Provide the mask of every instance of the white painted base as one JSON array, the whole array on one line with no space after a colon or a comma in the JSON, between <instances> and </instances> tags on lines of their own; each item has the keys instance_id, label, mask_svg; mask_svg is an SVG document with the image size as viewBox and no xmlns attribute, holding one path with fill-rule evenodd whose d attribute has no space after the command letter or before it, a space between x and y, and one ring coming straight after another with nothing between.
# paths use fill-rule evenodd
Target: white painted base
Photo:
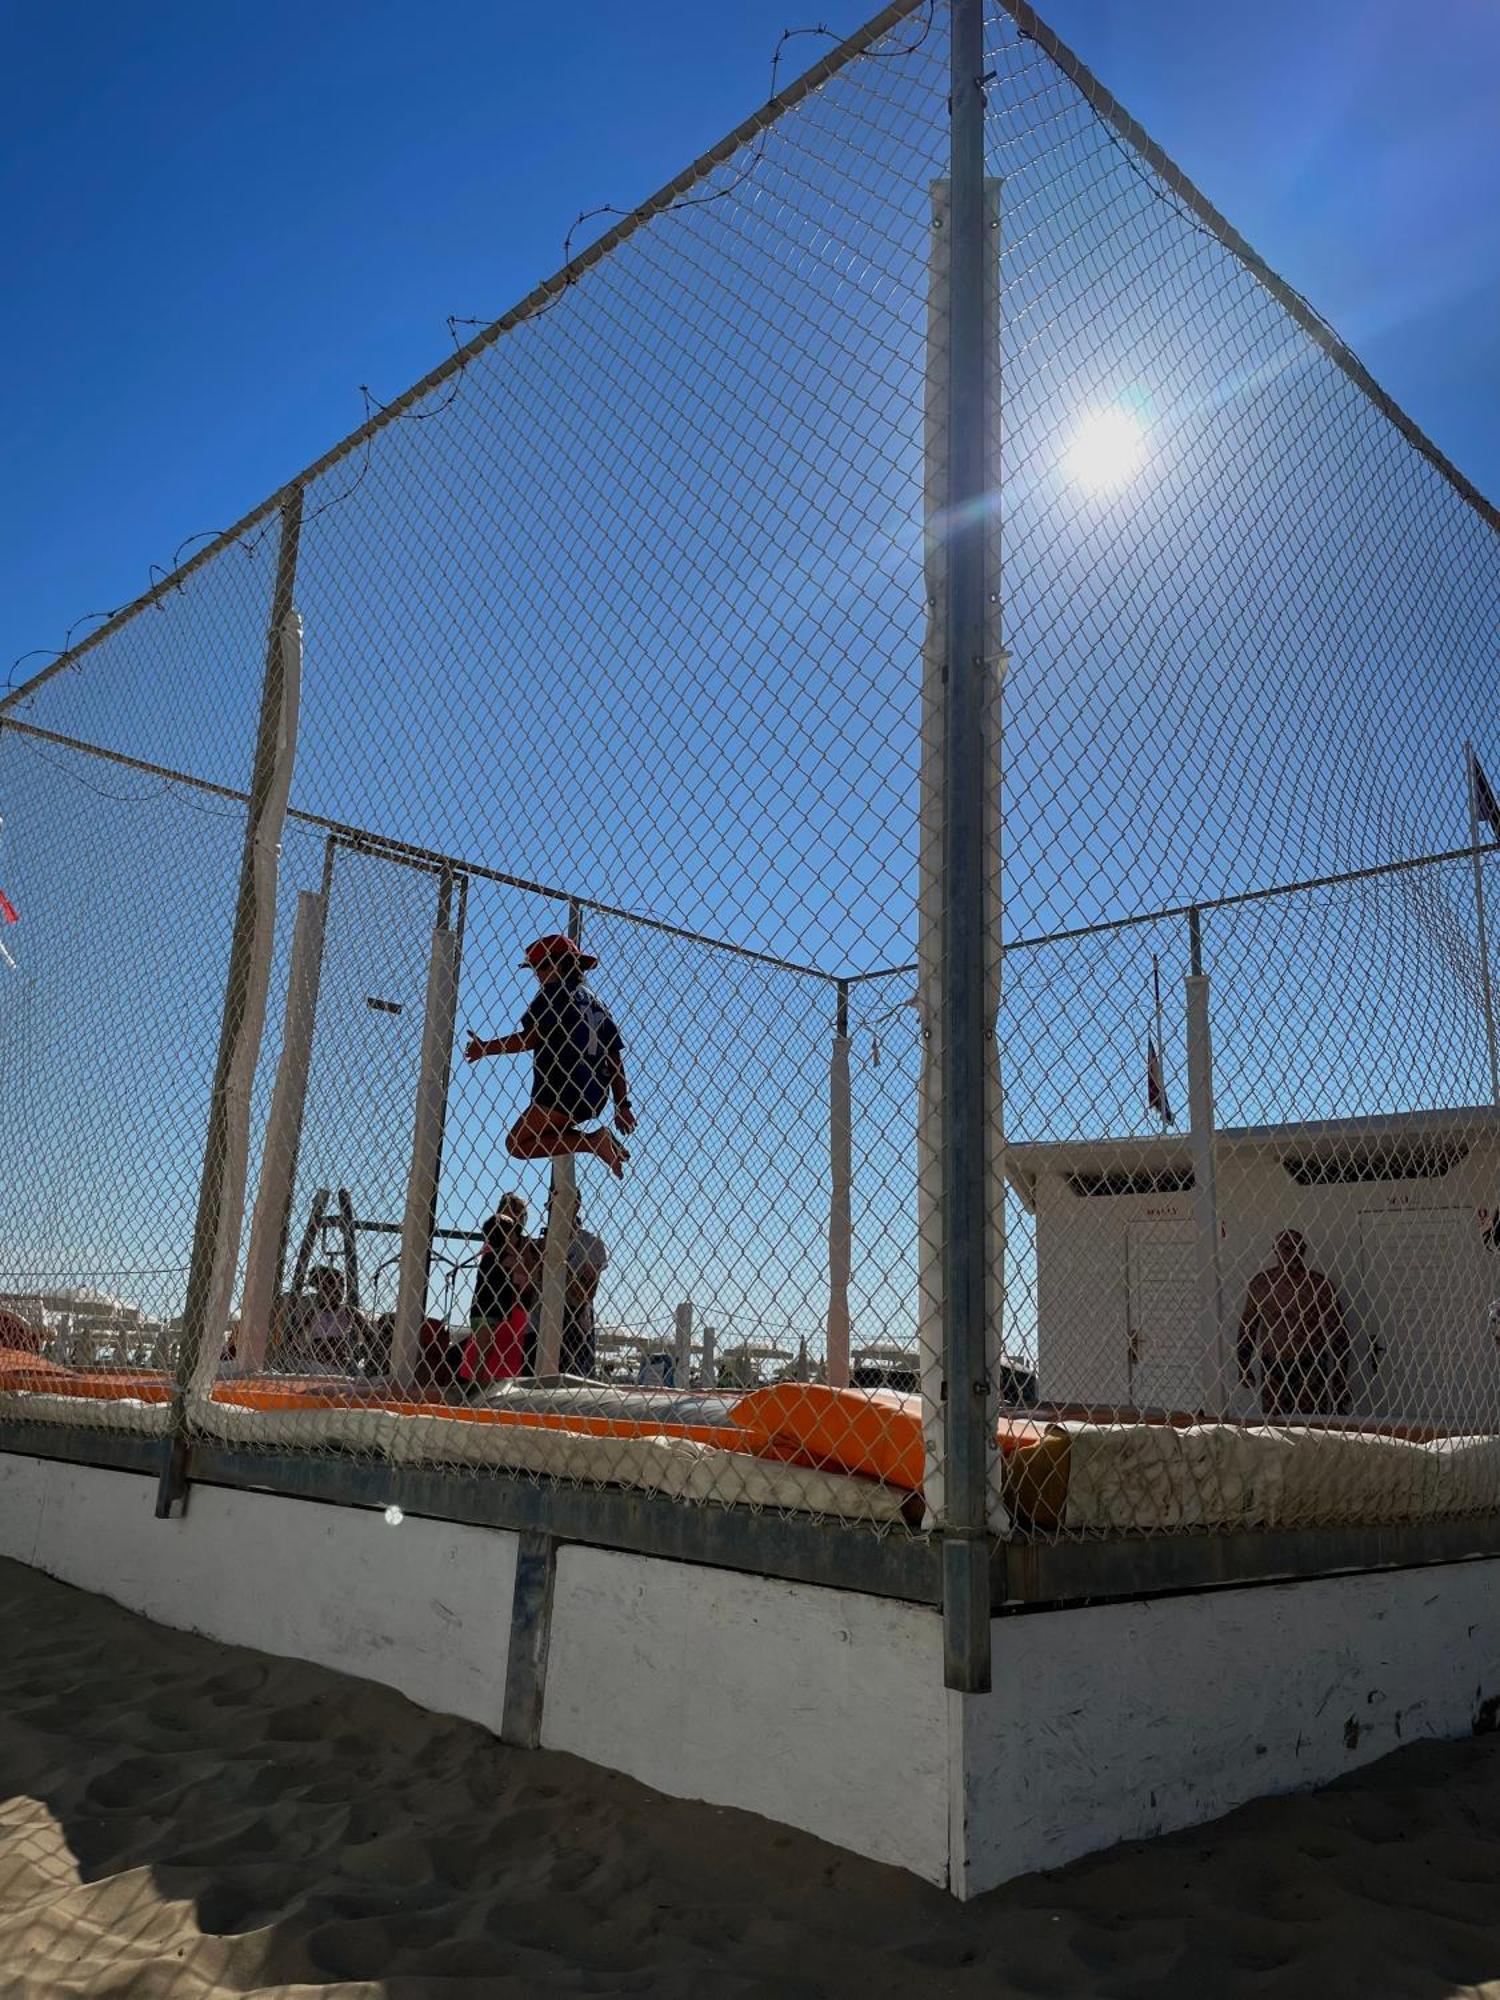
<instances>
[{"instance_id":1,"label":"white painted base","mask_svg":"<svg viewBox=\"0 0 1500 2000\"><path fill-rule=\"evenodd\" d=\"M0 1453L0 1553L112 1599L162 1624L308 1661L392 1686L422 1706L500 1730L518 1540L511 1534L409 1517L390 1527L381 1513L196 1485L184 1516L155 1519L156 1480L139 1475Z\"/></svg>"},{"instance_id":2,"label":"white painted base","mask_svg":"<svg viewBox=\"0 0 1500 2000\"><path fill-rule=\"evenodd\" d=\"M746 1808L942 1884L947 1881L949 1837L949 1700L942 1684L941 1624L933 1610L888 1600L584 1547L559 1551L542 1743L619 1770L673 1795Z\"/></svg>"},{"instance_id":3,"label":"white painted base","mask_svg":"<svg viewBox=\"0 0 1500 2000\"><path fill-rule=\"evenodd\" d=\"M1124 1840L1203 1822L1257 1796L1311 1787L1418 1737L1462 1735L1500 1706L1500 1560L1004 1618L993 1622L994 1693L960 1698L942 1689L941 1619L930 1608L593 1548L567 1545L557 1554L541 1740L679 1796L752 1810L968 1895ZM519 1542L514 1534L373 1512L198 1485L182 1520L156 1521L154 1479L0 1453L0 1551L167 1623L382 1681L427 1707L501 1728Z\"/></svg>"},{"instance_id":4,"label":"white painted base","mask_svg":"<svg viewBox=\"0 0 1500 2000\"><path fill-rule=\"evenodd\" d=\"M964 1699L962 1829L955 1839L953 1888L962 1897L1122 1841L1204 1823L1253 1798L1315 1787L1414 1739L1467 1735L1500 1689L1500 1561L1479 1561L998 1619L992 1622L993 1693Z\"/></svg>"}]
</instances>

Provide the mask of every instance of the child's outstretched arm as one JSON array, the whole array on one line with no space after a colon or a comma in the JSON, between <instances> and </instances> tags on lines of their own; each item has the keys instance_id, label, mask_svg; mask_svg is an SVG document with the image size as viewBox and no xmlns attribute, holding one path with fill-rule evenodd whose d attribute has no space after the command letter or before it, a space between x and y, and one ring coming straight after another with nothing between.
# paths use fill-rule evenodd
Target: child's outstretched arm
<instances>
[{"instance_id":1,"label":"child's outstretched arm","mask_svg":"<svg viewBox=\"0 0 1500 2000\"><path fill-rule=\"evenodd\" d=\"M524 1053L535 1049L538 1044L535 1035L524 1030L488 1040L483 1039L471 1031L464 1052L465 1060L471 1063L487 1057Z\"/></svg>"}]
</instances>

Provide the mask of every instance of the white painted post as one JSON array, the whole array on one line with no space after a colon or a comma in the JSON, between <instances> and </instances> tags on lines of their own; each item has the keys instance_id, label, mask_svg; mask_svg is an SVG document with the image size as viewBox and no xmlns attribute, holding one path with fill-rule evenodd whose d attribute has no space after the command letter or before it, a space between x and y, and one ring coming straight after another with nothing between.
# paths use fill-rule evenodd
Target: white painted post
<instances>
[{"instance_id":1,"label":"white painted post","mask_svg":"<svg viewBox=\"0 0 1500 2000\"><path fill-rule=\"evenodd\" d=\"M1215 1115L1210 1014L1210 980L1203 974L1198 911L1190 911L1191 971L1186 980L1186 1033L1191 1153L1194 1179L1193 1211L1196 1228L1196 1275L1202 1403L1205 1415L1225 1415L1231 1391L1225 1371L1216 1171Z\"/></svg>"},{"instance_id":2,"label":"white painted post","mask_svg":"<svg viewBox=\"0 0 1500 2000\"><path fill-rule=\"evenodd\" d=\"M288 1233L302 1128L320 982L327 910L327 896L304 890L299 895L290 959L281 1050L264 1141L248 1248L236 1354L236 1372L253 1374L265 1366L269 1333Z\"/></svg>"},{"instance_id":3,"label":"white painted post","mask_svg":"<svg viewBox=\"0 0 1500 2000\"><path fill-rule=\"evenodd\" d=\"M552 1160L551 1193L544 1244L536 1362L536 1378L546 1380L560 1375L567 1285L567 1255L576 1222L578 1199L575 1157L569 1154Z\"/></svg>"},{"instance_id":4,"label":"white painted post","mask_svg":"<svg viewBox=\"0 0 1500 2000\"><path fill-rule=\"evenodd\" d=\"M398 1383L412 1381L420 1355L420 1328L425 1315L450 1060L456 1016L460 938L441 918L432 935L419 1068L413 1118L413 1142L402 1231L391 1370Z\"/></svg>"},{"instance_id":5,"label":"white painted post","mask_svg":"<svg viewBox=\"0 0 1500 2000\"><path fill-rule=\"evenodd\" d=\"M675 1317L674 1387L680 1390L691 1388L692 1364L692 1343L694 1310L690 1301L677 1305Z\"/></svg>"},{"instance_id":6,"label":"white painted post","mask_svg":"<svg viewBox=\"0 0 1500 2000\"><path fill-rule=\"evenodd\" d=\"M830 1154L829 1297L826 1330L827 1380L831 1387L847 1388L850 1374L850 1318L849 1291L852 1257L852 1105L847 980L838 981L837 1019L830 1064Z\"/></svg>"},{"instance_id":7,"label":"white painted post","mask_svg":"<svg viewBox=\"0 0 1500 2000\"><path fill-rule=\"evenodd\" d=\"M180 1389L185 1398L208 1396L221 1363L240 1244L249 1161L250 1101L268 999L281 843L297 746L303 652L303 621L288 601L301 517L300 490L284 512L282 556L276 594L289 605L271 637L267 672L246 841L199 1208L184 1314ZM174 1474L168 1469L158 1507Z\"/></svg>"}]
</instances>

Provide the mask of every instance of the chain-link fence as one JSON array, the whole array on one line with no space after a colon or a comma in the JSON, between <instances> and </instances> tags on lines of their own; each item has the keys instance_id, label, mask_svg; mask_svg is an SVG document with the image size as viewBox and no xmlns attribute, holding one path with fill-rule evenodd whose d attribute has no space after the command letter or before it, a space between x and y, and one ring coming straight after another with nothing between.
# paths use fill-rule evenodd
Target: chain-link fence
<instances>
[{"instance_id":1,"label":"chain-link fence","mask_svg":"<svg viewBox=\"0 0 1500 2000\"><path fill-rule=\"evenodd\" d=\"M981 1540L1420 1518L1500 1506L1500 1355L1490 1314L1497 1088L1484 895L1500 821L1486 693L1500 624L1496 515L1025 6L932 1L887 12L342 446L0 706L0 870L20 905L5 1021L6 1236L7 1414L60 1406L250 1449L317 1451L614 1486Z\"/></svg>"}]
</instances>

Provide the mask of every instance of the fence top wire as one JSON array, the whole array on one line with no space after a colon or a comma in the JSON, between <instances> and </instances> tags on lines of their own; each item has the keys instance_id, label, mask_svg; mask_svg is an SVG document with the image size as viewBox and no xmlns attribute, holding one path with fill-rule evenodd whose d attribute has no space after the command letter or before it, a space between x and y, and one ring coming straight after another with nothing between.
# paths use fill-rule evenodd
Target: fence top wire
<instances>
[{"instance_id":1,"label":"fence top wire","mask_svg":"<svg viewBox=\"0 0 1500 2000\"><path fill-rule=\"evenodd\" d=\"M783 958L565 889L555 887L296 807L287 807L287 819L324 832L343 845L380 857L439 872L450 871L567 904L597 915L611 917L688 942L828 985L847 985L849 980L813 965ZM250 793L33 724L0 712L0 731L7 728L29 741L49 744L149 776L243 806L250 804Z\"/></svg>"},{"instance_id":2,"label":"fence top wire","mask_svg":"<svg viewBox=\"0 0 1500 2000\"><path fill-rule=\"evenodd\" d=\"M1007 953L1050 946L1152 925L1161 922L1196 917L1288 896L1405 874L1458 861L1500 854L1500 841L1480 842L1437 852L1396 859L1359 868L1179 903L1003 942L1001 949ZM840 983L850 986L899 977L914 977L919 967L913 962L843 975Z\"/></svg>"},{"instance_id":3,"label":"fence top wire","mask_svg":"<svg viewBox=\"0 0 1500 2000\"><path fill-rule=\"evenodd\" d=\"M487 324L443 361L181 564L0 700L1 717L142 612L179 587L187 578L272 515L297 488L306 488L455 376L511 330L545 310L555 299L659 214L670 209L743 146L761 136L785 113L805 100L907 18L935 8L938 0L893 0L665 184L576 254L501 316Z\"/></svg>"}]
</instances>

